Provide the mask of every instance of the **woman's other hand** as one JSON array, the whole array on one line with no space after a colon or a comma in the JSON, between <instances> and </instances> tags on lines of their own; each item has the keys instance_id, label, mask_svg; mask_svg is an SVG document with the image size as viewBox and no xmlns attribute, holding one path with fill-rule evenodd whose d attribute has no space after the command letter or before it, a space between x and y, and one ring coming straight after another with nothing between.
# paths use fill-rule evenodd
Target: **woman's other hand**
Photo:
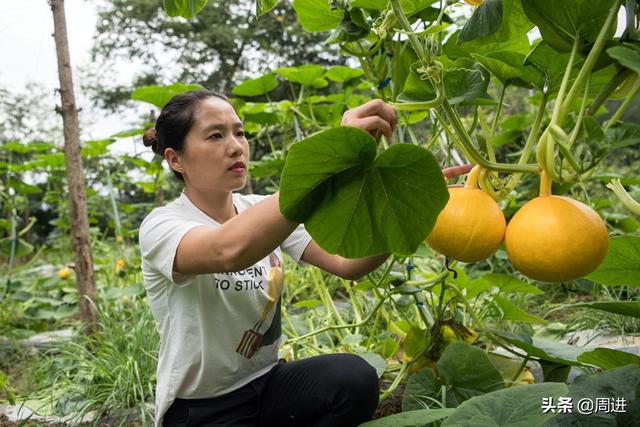
<instances>
[{"instance_id":1,"label":"woman's other hand","mask_svg":"<svg viewBox=\"0 0 640 427\"><path fill-rule=\"evenodd\" d=\"M380 136L380 133L384 134L387 138L391 138L398 120L396 110L391 106L380 99L374 99L358 107L347 110L343 115L341 125L354 127L362 129L368 132L376 139Z\"/></svg>"}]
</instances>

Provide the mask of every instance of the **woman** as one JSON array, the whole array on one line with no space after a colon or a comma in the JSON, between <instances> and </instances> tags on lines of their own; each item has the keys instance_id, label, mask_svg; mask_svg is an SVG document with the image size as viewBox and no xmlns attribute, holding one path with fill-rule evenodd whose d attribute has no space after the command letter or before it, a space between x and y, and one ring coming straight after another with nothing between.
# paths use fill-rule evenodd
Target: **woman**
<instances>
[{"instance_id":1,"label":"woman","mask_svg":"<svg viewBox=\"0 0 640 427\"><path fill-rule=\"evenodd\" d=\"M245 196L232 192L246 185L249 150L241 122L232 106L224 96L210 91L200 90L177 95L163 108L154 128L144 133L143 142L165 158L177 177L184 182L184 191L178 199L151 212L139 227L143 277L150 304L160 336L156 397L156 426L288 426L353 426L370 419L378 403L379 385L376 371L360 357L347 354L324 355L287 363L277 358L280 341L280 294L282 286L282 250L298 262L303 261L344 278L357 279L384 263L388 254L359 259L347 259L327 253L316 244L302 226L285 219L279 211L277 194L269 196ZM381 132L390 138L397 121L395 110L380 100L374 100L344 113L341 125L359 127L376 136ZM469 171L468 166L445 170L445 176L456 176Z\"/></svg>"}]
</instances>

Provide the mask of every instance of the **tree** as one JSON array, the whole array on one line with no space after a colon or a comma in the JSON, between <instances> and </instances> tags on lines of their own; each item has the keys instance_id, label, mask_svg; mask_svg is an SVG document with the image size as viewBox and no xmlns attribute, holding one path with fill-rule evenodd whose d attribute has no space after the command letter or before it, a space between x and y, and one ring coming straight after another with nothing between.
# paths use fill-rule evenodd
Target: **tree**
<instances>
[{"instance_id":1,"label":"tree","mask_svg":"<svg viewBox=\"0 0 640 427\"><path fill-rule=\"evenodd\" d=\"M56 111L62 114L64 138L65 142L64 149L72 224L72 245L75 255L75 268L80 299L80 311L81 319L87 326L84 331L89 333L97 320L97 315L93 303L96 297L95 275L93 265L89 232L84 173L81 154L79 121L74 94L64 7L64 0L50 0L54 21L54 36L55 40L60 84L61 106L56 107Z\"/></svg>"},{"instance_id":2,"label":"tree","mask_svg":"<svg viewBox=\"0 0 640 427\"><path fill-rule=\"evenodd\" d=\"M100 69L90 87L97 94L93 99L104 107L113 108L129 98L130 86L105 86L103 70L110 68L106 65L120 57L137 58L146 64L146 69L134 79L133 86L170 83L177 80L197 84L229 94L234 85L252 74L260 73L280 67L312 63L337 64L344 62L336 47L324 45L325 33L305 33L296 21L295 14L290 4L285 1L267 16L256 19L253 0L211 0L195 18L189 20L168 17L162 7L162 2L155 0L108 0L100 9L93 55L94 61Z\"/></svg>"}]
</instances>

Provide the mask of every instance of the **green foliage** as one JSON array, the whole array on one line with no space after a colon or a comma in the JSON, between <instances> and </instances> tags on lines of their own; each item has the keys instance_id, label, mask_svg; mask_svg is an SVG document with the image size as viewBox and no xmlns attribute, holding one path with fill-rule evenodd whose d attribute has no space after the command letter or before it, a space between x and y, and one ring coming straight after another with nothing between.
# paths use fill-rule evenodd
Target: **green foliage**
<instances>
[{"instance_id":1,"label":"green foliage","mask_svg":"<svg viewBox=\"0 0 640 427\"><path fill-rule=\"evenodd\" d=\"M441 408L439 409L432 409L407 411L380 419L364 423L359 426L363 427L421 427L429 423L440 420L450 415L454 410L447 408Z\"/></svg>"},{"instance_id":2,"label":"green foliage","mask_svg":"<svg viewBox=\"0 0 640 427\"><path fill-rule=\"evenodd\" d=\"M618 236L610 238L609 251L603 263L592 273L587 276L597 282L608 285L625 285L640 286L640 237L632 236Z\"/></svg>"},{"instance_id":3,"label":"green foliage","mask_svg":"<svg viewBox=\"0 0 640 427\"><path fill-rule=\"evenodd\" d=\"M607 16L614 4L614 0L604 0L594 3L588 0L577 0L561 4L551 0L521 0L522 6L527 16L539 29L544 40L556 50L562 52L570 52L575 39L583 45L587 43L593 43L604 24Z\"/></svg>"},{"instance_id":4,"label":"green foliage","mask_svg":"<svg viewBox=\"0 0 640 427\"><path fill-rule=\"evenodd\" d=\"M163 5L166 12L169 16L173 17L180 16L188 19L193 17L202 10L203 7L207 4L208 0L163 0Z\"/></svg>"},{"instance_id":5,"label":"green foliage","mask_svg":"<svg viewBox=\"0 0 640 427\"><path fill-rule=\"evenodd\" d=\"M640 383L640 366L625 366L593 375L579 375L568 388L568 392L561 395L571 397L574 405L582 399L591 399L594 403L599 399L615 400L623 398L628 408L623 412L604 411L582 414L575 409L569 414L559 414L551 420L548 425L553 426L579 425L598 426L616 425L621 426L632 425L638 418L638 391Z\"/></svg>"},{"instance_id":6,"label":"green foliage","mask_svg":"<svg viewBox=\"0 0 640 427\"><path fill-rule=\"evenodd\" d=\"M52 403L58 412L66 416L70 421L77 421L91 411L95 411L98 417L107 415L124 418L133 407L143 422L150 423L153 418L146 404L153 401L158 348L159 342L154 321L148 308L142 300L135 298L126 302L121 299L109 301L101 306L99 330L93 335L87 336L80 335L71 342L65 345L59 355L52 355L50 361L59 367L53 373L52 384L62 393L57 393L57 399Z\"/></svg>"},{"instance_id":7,"label":"green foliage","mask_svg":"<svg viewBox=\"0 0 640 427\"><path fill-rule=\"evenodd\" d=\"M465 402L452 413L441 426L452 427L490 426L521 427L541 426L556 414L541 411L540 406L543 398L550 398L556 399L567 394L567 386L563 384L550 383L513 387L476 397Z\"/></svg>"},{"instance_id":8,"label":"green foliage","mask_svg":"<svg viewBox=\"0 0 640 427\"><path fill-rule=\"evenodd\" d=\"M372 137L359 129L344 127L325 131L296 144L291 148L283 171L281 188L280 207L285 216L299 222L305 222L307 229L317 243L331 253L338 253L351 259L386 252L412 254L434 225L437 214L447 201L447 193L438 166L430 153L418 147L407 145L394 145L375 159L375 142Z\"/></svg>"},{"instance_id":9,"label":"green foliage","mask_svg":"<svg viewBox=\"0 0 640 427\"><path fill-rule=\"evenodd\" d=\"M424 368L409 378L403 398L403 410L415 410L425 406L430 407L438 406L437 402L441 401L448 407L456 407L472 397L504 388L503 378L483 350L461 342L453 342L447 346L437 363L437 373L430 368ZM443 394L440 399L441 390L446 390Z\"/></svg>"},{"instance_id":10,"label":"green foliage","mask_svg":"<svg viewBox=\"0 0 640 427\"><path fill-rule=\"evenodd\" d=\"M131 99L149 103L161 109L170 99L179 94L192 90L204 89L202 86L195 84L188 84L176 83L169 86L147 86L136 88L131 95Z\"/></svg>"}]
</instances>

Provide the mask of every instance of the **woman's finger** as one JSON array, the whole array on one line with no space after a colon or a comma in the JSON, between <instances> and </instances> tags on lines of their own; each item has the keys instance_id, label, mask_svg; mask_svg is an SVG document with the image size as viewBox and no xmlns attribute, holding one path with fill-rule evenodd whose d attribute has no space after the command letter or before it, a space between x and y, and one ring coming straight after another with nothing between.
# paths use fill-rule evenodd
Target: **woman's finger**
<instances>
[{"instance_id":1,"label":"woman's finger","mask_svg":"<svg viewBox=\"0 0 640 427\"><path fill-rule=\"evenodd\" d=\"M344 113L342 121L342 126L348 126L361 127L358 122L362 119L370 117L379 117L387 122L393 132L398 120L396 110L385 102L379 99L375 99L357 107L349 110Z\"/></svg>"},{"instance_id":2,"label":"woman's finger","mask_svg":"<svg viewBox=\"0 0 640 427\"><path fill-rule=\"evenodd\" d=\"M370 116L361 118L354 121L350 126L358 127L367 131L371 134L374 138L378 136L380 132L389 138L393 137L392 136L392 130L390 125L387 121L382 118L378 116Z\"/></svg>"},{"instance_id":3,"label":"woman's finger","mask_svg":"<svg viewBox=\"0 0 640 427\"><path fill-rule=\"evenodd\" d=\"M466 174L472 169L474 165L469 164L465 164L465 165L456 166L443 169L442 172L444 176L446 179L450 179L458 176Z\"/></svg>"}]
</instances>

